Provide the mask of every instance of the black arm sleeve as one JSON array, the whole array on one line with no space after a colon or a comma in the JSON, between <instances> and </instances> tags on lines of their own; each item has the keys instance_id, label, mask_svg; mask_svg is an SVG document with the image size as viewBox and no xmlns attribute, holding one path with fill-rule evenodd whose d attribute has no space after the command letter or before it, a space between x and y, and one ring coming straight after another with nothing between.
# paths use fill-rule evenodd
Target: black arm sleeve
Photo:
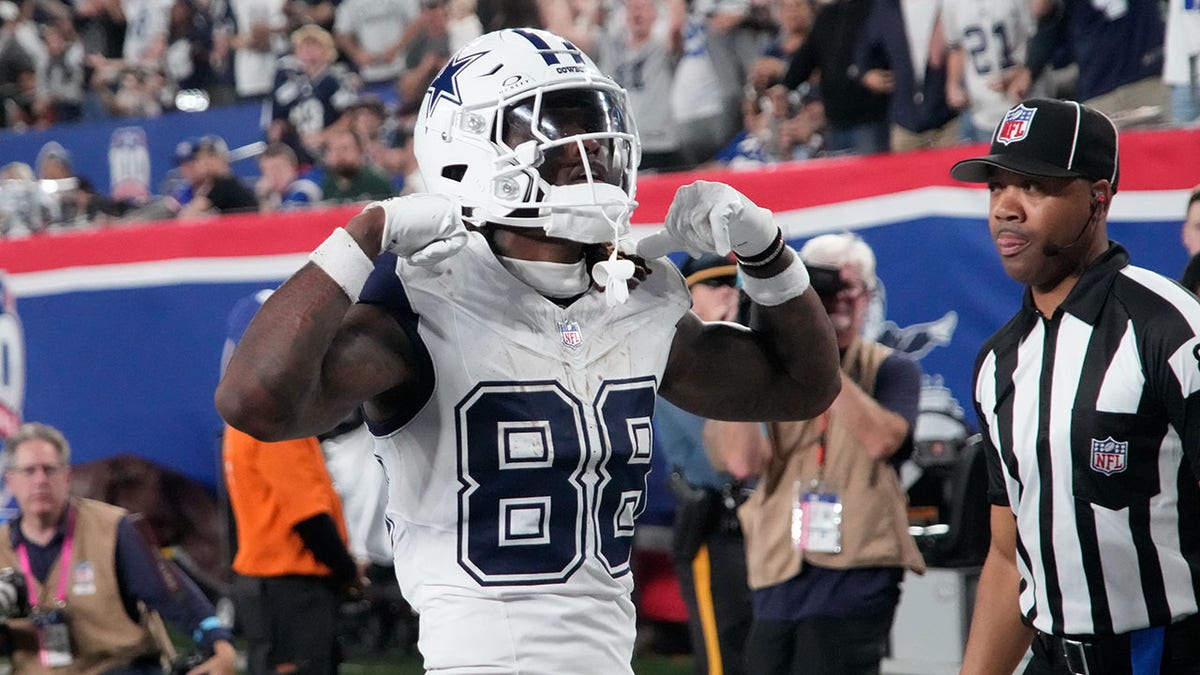
<instances>
[{"instance_id":1,"label":"black arm sleeve","mask_svg":"<svg viewBox=\"0 0 1200 675\"><path fill-rule=\"evenodd\" d=\"M817 66L816 50L813 39L806 39L799 49L792 55L786 72L783 78L783 85L789 89L795 89L802 83L808 80Z\"/></svg>"},{"instance_id":2,"label":"black arm sleeve","mask_svg":"<svg viewBox=\"0 0 1200 675\"><path fill-rule=\"evenodd\" d=\"M326 513L321 513L300 522L293 526L305 545L313 554L316 559L331 569L334 577L338 582L348 584L357 578L357 567L341 538L333 519Z\"/></svg>"},{"instance_id":3,"label":"black arm sleeve","mask_svg":"<svg viewBox=\"0 0 1200 675\"><path fill-rule=\"evenodd\" d=\"M1060 6L1054 13L1038 19L1035 34L1030 38L1027 48L1026 66L1030 71L1033 79L1036 80L1054 56L1056 49L1066 40L1066 14Z\"/></svg>"}]
</instances>

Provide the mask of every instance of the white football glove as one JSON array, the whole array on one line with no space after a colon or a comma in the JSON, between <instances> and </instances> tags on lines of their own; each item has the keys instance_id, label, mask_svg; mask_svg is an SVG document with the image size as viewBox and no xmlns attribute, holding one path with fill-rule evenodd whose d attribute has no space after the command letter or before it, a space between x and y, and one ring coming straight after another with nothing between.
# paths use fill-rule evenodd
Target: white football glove
<instances>
[{"instance_id":1,"label":"white football glove","mask_svg":"<svg viewBox=\"0 0 1200 675\"><path fill-rule=\"evenodd\" d=\"M655 258L674 250L684 250L694 257L710 251L726 256L731 250L740 257L752 257L763 253L770 247L780 232L770 211L756 205L735 189L723 183L697 181L678 190L668 211L663 230L639 241L638 254L646 258Z\"/></svg>"},{"instance_id":2,"label":"white football glove","mask_svg":"<svg viewBox=\"0 0 1200 675\"><path fill-rule=\"evenodd\" d=\"M415 265L424 266L432 265L454 254L466 244L468 231L462 221L460 201L457 196L440 193L419 193L373 202L364 207L364 211L376 206L380 207L386 212L382 240L382 249L391 252Z\"/></svg>"}]
</instances>

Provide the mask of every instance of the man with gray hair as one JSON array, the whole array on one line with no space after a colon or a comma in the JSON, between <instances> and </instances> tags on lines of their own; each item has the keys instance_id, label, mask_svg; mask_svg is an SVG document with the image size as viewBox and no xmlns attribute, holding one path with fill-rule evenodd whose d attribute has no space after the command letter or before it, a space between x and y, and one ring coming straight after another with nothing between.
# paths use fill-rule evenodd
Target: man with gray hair
<instances>
[{"instance_id":1,"label":"man with gray hair","mask_svg":"<svg viewBox=\"0 0 1200 675\"><path fill-rule=\"evenodd\" d=\"M922 574L925 564L908 530L907 499L896 469L910 454L919 404L920 369L915 360L862 337L862 329L875 285L875 255L863 239L849 233L821 235L809 241L799 253L833 325L841 357L841 392L824 414L809 421L768 423L765 438L758 423L708 422L705 439L724 451L760 452L765 468L751 497L738 509L746 544L748 579L753 594L754 618L746 646L748 672L754 675L864 675L877 672L886 648L906 568Z\"/></svg>"},{"instance_id":2,"label":"man with gray hair","mask_svg":"<svg viewBox=\"0 0 1200 675\"><path fill-rule=\"evenodd\" d=\"M44 672L48 668L71 667L71 672L162 673L162 645L156 640L165 634L159 612L178 628L195 636L198 650L212 656L193 672L233 675L236 658L230 631L215 618L212 605L196 586L169 561L162 558L136 527L135 518L120 508L97 501L70 497L70 446L63 434L53 427L35 422L23 424L6 442L3 452L5 480L20 509L13 521L0 526L0 566L20 570L28 591L30 610L8 617L3 627L3 643L14 673Z\"/></svg>"}]
</instances>

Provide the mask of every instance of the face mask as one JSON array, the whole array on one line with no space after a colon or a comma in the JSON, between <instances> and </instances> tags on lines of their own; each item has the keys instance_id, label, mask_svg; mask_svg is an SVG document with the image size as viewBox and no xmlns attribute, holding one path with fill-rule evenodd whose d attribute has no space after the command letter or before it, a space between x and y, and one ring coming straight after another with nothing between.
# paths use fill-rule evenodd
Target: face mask
<instances>
[{"instance_id":1,"label":"face mask","mask_svg":"<svg viewBox=\"0 0 1200 675\"><path fill-rule=\"evenodd\" d=\"M502 265L514 276L534 289L544 296L561 299L570 298L581 294L589 288L591 283L583 260L572 263L559 263L527 260L497 256Z\"/></svg>"}]
</instances>

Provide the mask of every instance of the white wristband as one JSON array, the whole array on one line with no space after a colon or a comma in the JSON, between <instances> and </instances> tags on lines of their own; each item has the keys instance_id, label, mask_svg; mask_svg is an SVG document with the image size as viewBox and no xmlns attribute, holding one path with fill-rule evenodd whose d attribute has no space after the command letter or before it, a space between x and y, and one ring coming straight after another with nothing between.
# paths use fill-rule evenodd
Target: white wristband
<instances>
[{"instance_id":1,"label":"white wristband","mask_svg":"<svg viewBox=\"0 0 1200 675\"><path fill-rule=\"evenodd\" d=\"M802 294L810 285L809 275L805 266L798 255L793 255L791 263L781 273L765 278L758 278L745 274L740 275L743 289L753 302L762 306L776 306Z\"/></svg>"},{"instance_id":2,"label":"white wristband","mask_svg":"<svg viewBox=\"0 0 1200 675\"><path fill-rule=\"evenodd\" d=\"M343 228L339 227L332 232L330 236L309 255L309 260L325 272L346 294L353 303L357 303L361 291L374 268L374 264L350 234Z\"/></svg>"}]
</instances>

